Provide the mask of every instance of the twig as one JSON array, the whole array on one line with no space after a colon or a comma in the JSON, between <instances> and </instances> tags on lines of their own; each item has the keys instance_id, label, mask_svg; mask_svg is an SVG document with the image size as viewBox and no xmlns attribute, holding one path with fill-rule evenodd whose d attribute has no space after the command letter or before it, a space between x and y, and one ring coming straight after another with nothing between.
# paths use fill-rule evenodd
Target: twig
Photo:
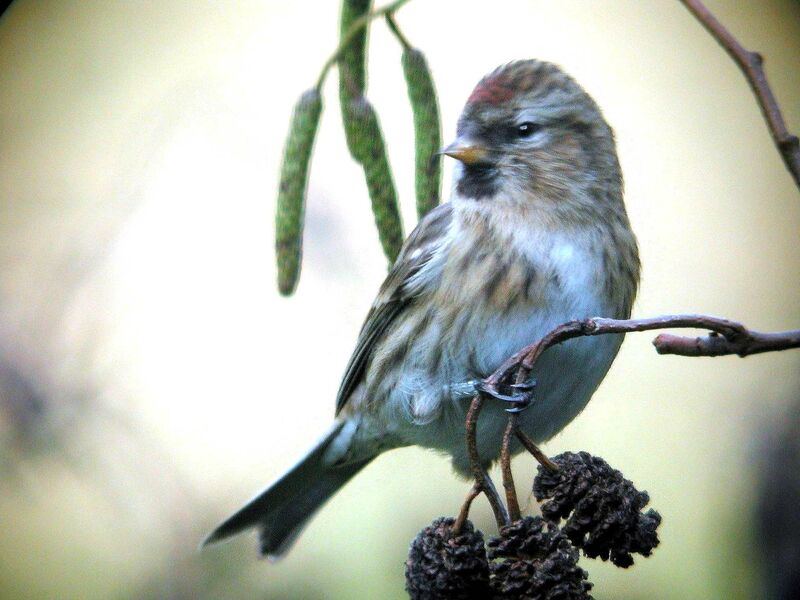
<instances>
[{"instance_id":1,"label":"twig","mask_svg":"<svg viewBox=\"0 0 800 600\"><path fill-rule=\"evenodd\" d=\"M474 479L482 492L486 495L494 514L498 529L510 523L507 511L488 474L482 465L477 448L476 436L477 420L482 408L483 400L481 394L476 394L472 400L466 418L466 436L467 448Z\"/></svg>"},{"instance_id":2,"label":"twig","mask_svg":"<svg viewBox=\"0 0 800 600\"><path fill-rule=\"evenodd\" d=\"M711 357L735 354L741 356L772 351L777 351L800 347L800 329L774 333L767 333L749 332L751 336L743 350L743 343L735 343L725 337L715 333L702 337L691 338L669 334L660 334L653 340L653 344L659 354L672 354L684 356L707 356Z\"/></svg>"},{"instance_id":3,"label":"twig","mask_svg":"<svg viewBox=\"0 0 800 600\"><path fill-rule=\"evenodd\" d=\"M796 184L800 189L800 140L787 130L779 105L767 81L763 65L764 60L760 53L746 50L739 42L699 0L680 0L684 5L723 48L739 67L756 97L773 139L788 169L794 178Z\"/></svg>"},{"instance_id":4,"label":"twig","mask_svg":"<svg viewBox=\"0 0 800 600\"><path fill-rule=\"evenodd\" d=\"M515 522L521 518L521 513L516 493L511 466L511 444L517 425L517 413L511 413L509 417L506 429L503 436L500 459L501 465L503 484L506 495L506 501L511 522Z\"/></svg>"},{"instance_id":5,"label":"twig","mask_svg":"<svg viewBox=\"0 0 800 600\"><path fill-rule=\"evenodd\" d=\"M515 434L522 444L534 457L542 466L551 471L558 471L559 467L545 455L527 434L522 430L517 427L515 431Z\"/></svg>"},{"instance_id":6,"label":"twig","mask_svg":"<svg viewBox=\"0 0 800 600\"><path fill-rule=\"evenodd\" d=\"M389 12L385 14L385 19L389 28L398 40L405 50L409 49L412 47L409 41L401 31L394 18L393 12Z\"/></svg>"},{"instance_id":7,"label":"twig","mask_svg":"<svg viewBox=\"0 0 800 600\"><path fill-rule=\"evenodd\" d=\"M475 482L464 502L457 518L452 527L452 531L454 535L459 535L467 519L473 501L482 491L479 483Z\"/></svg>"},{"instance_id":8,"label":"twig","mask_svg":"<svg viewBox=\"0 0 800 600\"><path fill-rule=\"evenodd\" d=\"M688 356L718 356L735 354L742 357L752 354L800 347L800 329L773 333L764 333L750 330L740 323L722 318L705 315L671 315L640 319L625 320L598 318L570 321L555 328L538 341L522 349L500 366L484 383L488 386L495 387L517 370L517 379L526 379L539 356L548 348L572 338L617 333L625 333L672 328L693 328L709 330L718 334L700 338L689 338L670 335L657 337L654 343L659 354L672 354Z\"/></svg>"},{"instance_id":9,"label":"twig","mask_svg":"<svg viewBox=\"0 0 800 600\"><path fill-rule=\"evenodd\" d=\"M330 69L338 60L341 54L350 44L359 31L368 25L370 21L381 16L390 15L411 0L395 0L387 5L367 13L355 19L350 27L342 37L338 46L334 52L327 60L324 64L317 82L316 88L321 89L325 79Z\"/></svg>"},{"instance_id":10,"label":"twig","mask_svg":"<svg viewBox=\"0 0 800 600\"><path fill-rule=\"evenodd\" d=\"M688 314L624 320L604 318L595 318L571 321L556 327L538 341L527 346L505 361L484 383L485 387L495 388L515 374L515 382L526 381L535 363L546 349L573 338L609 334L627 333L672 328L698 328L712 331L708 336L695 338L664 334L659 335L653 342L658 354L672 354L686 356L718 356L735 354L742 357L752 354L800 347L800 329L773 333L764 333L750 330L741 323L708 315ZM482 407L482 395L477 393L472 401L466 420L466 433L468 454L477 486L487 494L499 527L510 522L499 496L488 491L492 484L480 461L476 441L477 420ZM520 514L510 467L510 437L515 434L523 445L542 465L551 470L559 469L517 425L513 415L504 433L501 454L501 465L510 518L516 521ZM469 511L469 503L462 510Z\"/></svg>"}]
</instances>

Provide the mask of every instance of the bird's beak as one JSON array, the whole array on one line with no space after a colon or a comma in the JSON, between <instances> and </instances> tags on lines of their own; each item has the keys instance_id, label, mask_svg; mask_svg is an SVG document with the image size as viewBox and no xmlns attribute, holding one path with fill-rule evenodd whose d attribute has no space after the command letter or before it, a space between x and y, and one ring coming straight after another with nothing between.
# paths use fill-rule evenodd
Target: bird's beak
<instances>
[{"instance_id":1,"label":"bird's beak","mask_svg":"<svg viewBox=\"0 0 800 600\"><path fill-rule=\"evenodd\" d=\"M484 146L467 141L457 140L441 150L440 153L456 159L467 165L472 165L485 164L489 162L489 150Z\"/></svg>"}]
</instances>

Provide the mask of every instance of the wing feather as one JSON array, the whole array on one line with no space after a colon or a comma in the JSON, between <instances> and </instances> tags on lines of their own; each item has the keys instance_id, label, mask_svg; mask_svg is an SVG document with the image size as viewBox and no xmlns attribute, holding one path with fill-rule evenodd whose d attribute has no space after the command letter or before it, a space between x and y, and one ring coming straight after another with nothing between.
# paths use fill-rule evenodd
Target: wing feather
<instances>
[{"instance_id":1,"label":"wing feather","mask_svg":"<svg viewBox=\"0 0 800 600\"><path fill-rule=\"evenodd\" d=\"M442 244L452 219L452 207L446 203L429 212L419 223L406 241L394 265L387 276L366 318L361 330L353 353L347 366L337 396L336 415L345 406L351 394L362 381L374 351L386 331L395 321L401 312L433 283L434 277L415 277L427 266Z\"/></svg>"}]
</instances>

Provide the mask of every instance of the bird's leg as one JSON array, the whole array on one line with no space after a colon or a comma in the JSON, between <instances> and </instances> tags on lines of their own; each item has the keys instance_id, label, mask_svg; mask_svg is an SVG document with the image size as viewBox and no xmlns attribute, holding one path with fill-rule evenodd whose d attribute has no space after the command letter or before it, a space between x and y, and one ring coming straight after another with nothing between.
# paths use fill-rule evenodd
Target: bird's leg
<instances>
[{"instance_id":1,"label":"bird's leg","mask_svg":"<svg viewBox=\"0 0 800 600\"><path fill-rule=\"evenodd\" d=\"M463 382L447 384L445 390L452 400L458 401L461 400L471 399L478 391L477 387L480 382L479 380L469 380Z\"/></svg>"},{"instance_id":2,"label":"bird's leg","mask_svg":"<svg viewBox=\"0 0 800 600\"><path fill-rule=\"evenodd\" d=\"M524 383L492 385L487 384L484 380L470 380L463 382L447 385L450 397L456 400L470 398L477 392L500 401L511 403L517 405L505 410L511 413L520 412L532 404L536 382L534 381Z\"/></svg>"}]
</instances>

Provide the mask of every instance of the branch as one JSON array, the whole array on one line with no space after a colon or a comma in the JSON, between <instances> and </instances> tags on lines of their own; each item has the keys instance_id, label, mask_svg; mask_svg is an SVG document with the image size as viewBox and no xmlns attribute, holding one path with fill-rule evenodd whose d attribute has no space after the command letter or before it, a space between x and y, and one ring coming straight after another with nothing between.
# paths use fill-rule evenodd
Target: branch
<instances>
[{"instance_id":1,"label":"branch","mask_svg":"<svg viewBox=\"0 0 800 600\"><path fill-rule=\"evenodd\" d=\"M358 33L368 25L372 20L381 16L389 17L410 0L394 0L393 2L365 14L356 19L342 37L338 46L334 52L326 61L317 80L316 88L321 89L328 72L335 65L343 51L348 47Z\"/></svg>"},{"instance_id":2,"label":"branch","mask_svg":"<svg viewBox=\"0 0 800 600\"><path fill-rule=\"evenodd\" d=\"M477 421L483 405L483 397L479 392L472 399L466 418L466 442L471 467L477 488L486 495L494 514L499 529L510 523L509 516L492 481L481 462L477 447L476 435ZM469 505L475 497L471 491L462 510L462 515L468 513ZM463 523L463 519L458 521Z\"/></svg>"},{"instance_id":3,"label":"branch","mask_svg":"<svg viewBox=\"0 0 800 600\"><path fill-rule=\"evenodd\" d=\"M623 320L603 318L594 318L567 322L555 328L538 341L524 348L505 361L484 383L491 388L508 379L513 372L517 371L517 380L526 380L535 362L547 348L573 338L618 333L626 333L673 328L692 328L709 330L713 333L703 338L690 338L672 335L660 335L653 342L659 354L673 354L687 356L718 356L735 354L742 357L752 354L800 347L800 329L773 333L764 333L750 330L740 323L722 318L705 315L671 315L640 319Z\"/></svg>"},{"instance_id":4,"label":"branch","mask_svg":"<svg viewBox=\"0 0 800 600\"><path fill-rule=\"evenodd\" d=\"M787 130L779 105L767 81L763 66L763 57L758 52L748 51L736 39L699 0L680 0L683 4L715 39L735 62L743 73L756 97L773 139L784 161L786 167L792 175L796 184L800 189L800 140Z\"/></svg>"},{"instance_id":5,"label":"branch","mask_svg":"<svg viewBox=\"0 0 800 600\"><path fill-rule=\"evenodd\" d=\"M658 353L688 356L710 356L737 355L741 357L764 352L800 348L800 330L766 333L750 330L741 323L708 315L688 314L624 320L604 318L594 318L570 321L556 327L539 340L527 346L505 361L484 383L485 388L497 390L497 386L514 378L517 383L527 380L535 363L548 348L573 338L600 335L626 333L673 328L693 328L709 330L709 335L695 338L666 334L658 335L653 342ZM509 516L480 460L477 448L476 434L478 417L482 408L483 395L475 394L466 418L466 440L471 466L476 484L462 508L458 523L464 523L472 501L480 490L487 494L499 527L509 523ZM511 453L510 448L512 434L547 469L554 470L558 469L525 433L519 428L513 414L505 430L501 452L502 475L511 520L518 520L520 513L510 466Z\"/></svg>"},{"instance_id":6,"label":"branch","mask_svg":"<svg viewBox=\"0 0 800 600\"><path fill-rule=\"evenodd\" d=\"M521 518L521 513L514 484L513 475L511 468L511 442L517 428L517 414L513 413L509 415L508 422L503 437L500 460L502 472L502 480L506 495L506 502L508 509L510 521L515 522Z\"/></svg>"},{"instance_id":7,"label":"branch","mask_svg":"<svg viewBox=\"0 0 800 600\"><path fill-rule=\"evenodd\" d=\"M540 464L550 471L558 471L558 466L545 455L525 432L517 427L515 434L524 447L528 450Z\"/></svg>"},{"instance_id":8,"label":"branch","mask_svg":"<svg viewBox=\"0 0 800 600\"><path fill-rule=\"evenodd\" d=\"M672 354L691 357L700 356L707 356L712 357L736 354L742 357L752 354L789 349L800 347L800 330L792 330L783 332L771 333L750 332L747 339L735 342L714 332L704 337L689 338L670 334L660 334L653 340L653 344L659 354Z\"/></svg>"}]
</instances>

